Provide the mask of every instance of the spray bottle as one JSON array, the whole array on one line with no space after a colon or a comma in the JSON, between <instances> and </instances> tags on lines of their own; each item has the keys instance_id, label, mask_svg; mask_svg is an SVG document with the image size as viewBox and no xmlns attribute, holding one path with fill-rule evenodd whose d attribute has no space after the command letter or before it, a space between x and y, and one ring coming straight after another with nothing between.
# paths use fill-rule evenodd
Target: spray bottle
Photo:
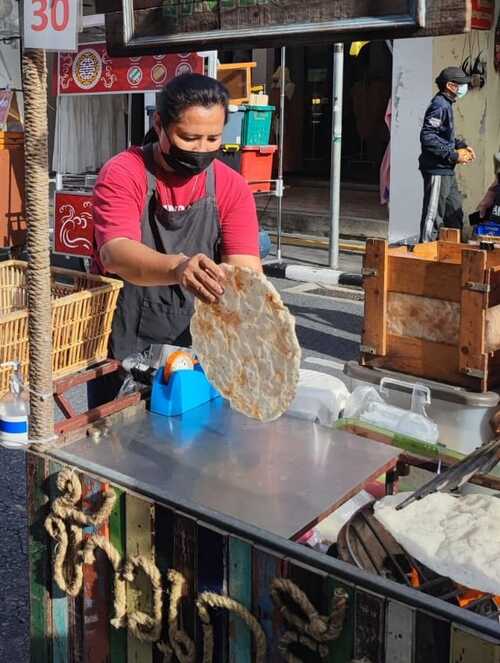
<instances>
[{"instance_id":1,"label":"spray bottle","mask_svg":"<svg viewBox=\"0 0 500 663\"><path fill-rule=\"evenodd\" d=\"M10 380L9 391L0 401L0 444L5 447L15 449L26 448L29 442L28 435L28 426L29 404L23 393L25 389L22 377L20 363L16 361L4 363L0 366L13 368Z\"/></svg>"}]
</instances>

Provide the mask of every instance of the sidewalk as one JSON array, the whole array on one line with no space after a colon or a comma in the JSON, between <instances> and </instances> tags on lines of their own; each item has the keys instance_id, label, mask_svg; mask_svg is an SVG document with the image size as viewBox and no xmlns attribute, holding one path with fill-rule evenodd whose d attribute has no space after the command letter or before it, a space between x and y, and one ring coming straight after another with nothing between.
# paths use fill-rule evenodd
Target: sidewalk
<instances>
[{"instance_id":1,"label":"sidewalk","mask_svg":"<svg viewBox=\"0 0 500 663\"><path fill-rule=\"evenodd\" d=\"M286 182L283 200L283 219L282 223L284 232L306 234L322 237L328 237L330 224L329 215L330 195L327 183L315 183L311 180L311 184L290 184ZM340 230L342 236L365 238L374 237L386 238L388 233L388 208L380 204L378 191L350 189L344 184L341 191ZM277 197L257 193L256 202L260 221L263 227L269 230L275 230L277 222Z\"/></svg>"}]
</instances>

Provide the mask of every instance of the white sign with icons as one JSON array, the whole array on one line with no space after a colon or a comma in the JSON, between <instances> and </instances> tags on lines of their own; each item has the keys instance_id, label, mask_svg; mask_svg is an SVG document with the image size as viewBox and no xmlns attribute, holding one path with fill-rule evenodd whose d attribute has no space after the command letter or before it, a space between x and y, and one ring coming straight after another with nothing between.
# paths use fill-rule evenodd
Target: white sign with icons
<instances>
[{"instance_id":1,"label":"white sign with icons","mask_svg":"<svg viewBox=\"0 0 500 663\"><path fill-rule=\"evenodd\" d=\"M24 0L23 10L24 18L24 47L40 49L51 51L76 51L78 44L78 30L80 3L75 0Z\"/></svg>"}]
</instances>

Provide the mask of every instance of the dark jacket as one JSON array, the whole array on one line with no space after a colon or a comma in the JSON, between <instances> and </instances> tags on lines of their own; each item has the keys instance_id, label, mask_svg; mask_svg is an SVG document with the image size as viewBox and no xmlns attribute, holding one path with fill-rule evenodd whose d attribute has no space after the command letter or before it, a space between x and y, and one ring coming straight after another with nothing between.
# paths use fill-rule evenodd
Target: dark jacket
<instances>
[{"instance_id":1,"label":"dark jacket","mask_svg":"<svg viewBox=\"0 0 500 663\"><path fill-rule=\"evenodd\" d=\"M453 109L451 100L442 93L438 93L432 100L426 111L420 137L422 150L419 160L420 171L435 175L452 175L458 159L457 149L468 146L463 141L455 138Z\"/></svg>"}]
</instances>

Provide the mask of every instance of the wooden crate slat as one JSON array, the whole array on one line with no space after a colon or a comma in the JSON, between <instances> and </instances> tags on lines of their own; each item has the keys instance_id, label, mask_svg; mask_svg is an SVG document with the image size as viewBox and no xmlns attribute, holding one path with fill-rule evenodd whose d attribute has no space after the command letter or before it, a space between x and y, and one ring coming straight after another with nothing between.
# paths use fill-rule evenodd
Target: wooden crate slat
<instances>
[{"instance_id":1,"label":"wooden crate slat","mask_svg":"<svg viewBox=\"0 0 500 663\"><path fill-rule=\"evenodd\" d=\"M442 227L439 234L439 242L449 242L459 244L461 240L461 231L458 229Z\"/></svg>"},{"instance_id":2,"label":"wooden crate slat","mask_svg":"<svg viewBox=\"0 0 500 663\"><path fill-rule=\"evenodd\" d=\"M384 368L415 376L436 380L442 382L456 384L473 390L478 388L478 380L460 372L458 364L458 354L456 346L433 342L422 339L392 335L388 335L388 355L384 364Z\"/></svg>"},{"instance_id":3,"label":"wooden crate slat","mask_svg":"<svg viewBox=\"0 0 500 663\"><path fill-rule=\"evenodd\" d=\"M486 310L488 303L488 293L474 290L474 286L487 287L488 275L486 268L486 253L482 251L463 251L462 262L462 280L461 313L459 348L459 369L467 374L471 371L482 373L484 377L481 378L486 386L487 372L487 357L485 353L485 330Z\"/></svg>"},{"instance_id":4,"label":"wooden crate slat","mask_svg":"<svg viewBox=\"0 0 500 663\"><path fill-rule=\"evenodd\" d=\"M455 264L443 263L398 256L390 256L388 267L388 284L387 289L392 292L410 294L455 302L460 302L462 293L461 280L461 265Z\"/></svg>"},{"instance_id":5,"label":"wooden crate slat","mask_svg":"<svg viewBox=\"0 0 500 663\"><path fill-rule=\"evenodd\" d=\"M386 341L387 289L388 246L385 240L368 240L366 244L366 253L364 259L365 321L362 336L363 350L371 354L384 356L386 352Z\"/></svg>"},{"instance_id":6,"label":"wooden crate slat","mask_svg":"<svg viewBox=\"0 0 500 663\"><path fill-rule=\"evenodd\" d=\"M228 559L229 579L228 584L229 596L250 610L252 609L252 550L250 544L230 535L228 545ZM229 663L252 663L252 637L249 630L238 617L231 615L229 619Z\"/></svg>"}]
</instances>

